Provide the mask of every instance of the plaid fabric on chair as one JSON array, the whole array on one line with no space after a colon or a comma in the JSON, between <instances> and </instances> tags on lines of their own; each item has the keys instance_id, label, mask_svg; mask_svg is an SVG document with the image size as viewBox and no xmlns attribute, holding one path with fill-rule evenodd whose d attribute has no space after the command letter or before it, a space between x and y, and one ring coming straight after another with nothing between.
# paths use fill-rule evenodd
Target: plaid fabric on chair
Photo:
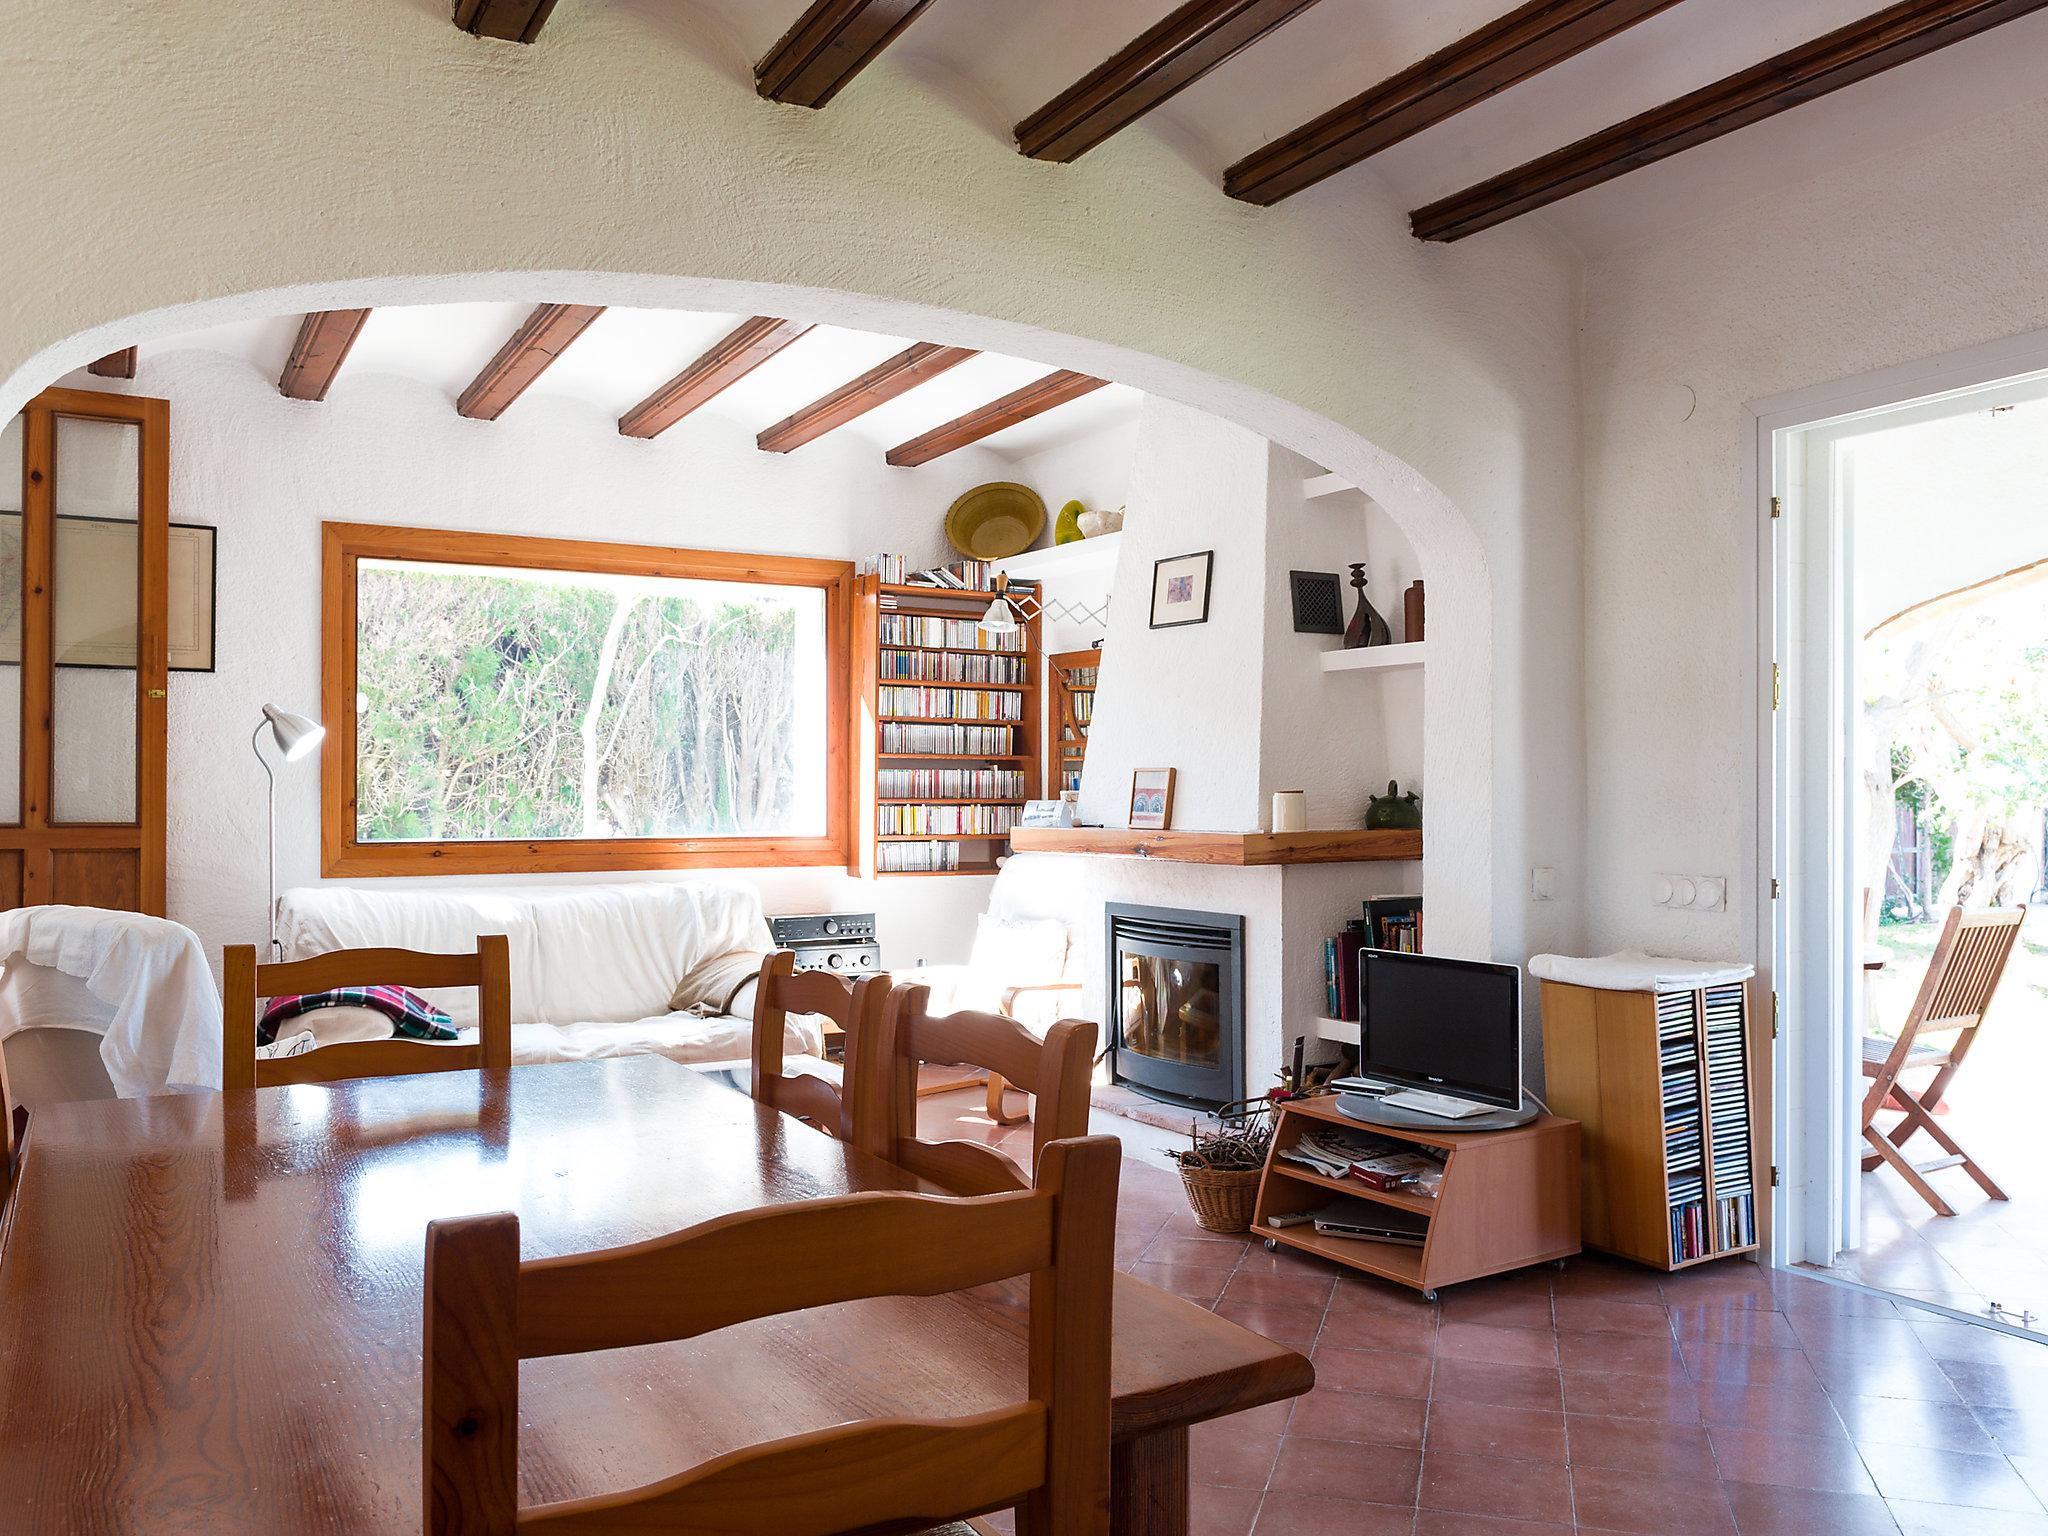
<instances>
[{"instance_id":1,"label":"plaid fabric on chair","mask_svg":"<svg viewBox=\"0 0 2048 1536\"><path fill-rule=\"evenodd\" d=\"M277 1025L321 1008L345 1006L367 1008L391 1018L395 1036L425 1041L446 1042L459 1038L449 1015L407 987L379 985L338 988L323 992L274 998L264 1012L258 1026L258 1042L266 1045L275 1041Z\"/></svg>"}]
</instances>

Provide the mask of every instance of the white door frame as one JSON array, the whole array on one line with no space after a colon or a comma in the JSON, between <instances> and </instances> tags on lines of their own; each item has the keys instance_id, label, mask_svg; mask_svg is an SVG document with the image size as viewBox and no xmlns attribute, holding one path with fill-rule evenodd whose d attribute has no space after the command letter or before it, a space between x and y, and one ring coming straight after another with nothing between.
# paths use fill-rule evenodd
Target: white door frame
<instances>
[{"instance_id":1,"label":"white door frame","mask_svg":"<svg viewBox=\"0 0 2048 1536\"><path fill-rule=\"evenodd\" d=\"M1770 1263L1827 1263L1857 1241L1855 1097L1860 1030L1849 1025L1860 985L1860 958L1848 918L1857 901L1854 861L1854 753L1842 748L1854 716L1856 651L1848 586L1850 540L1833 471L1835 445L1880 415L1887 427L1954 413L1958 397L1971 396L1971 409L1997 404L2006 393L2037 399L2048 385L2048 330L2037 332L1751 403L1743 456L1744 495L1755 521L1757 811L1753 943L1762 985L1777 999L1778 1034L1771 1046L1771 1164L1777 1177L1764 1238ZM1825 599L1815 603L1814 570L1826 574ZM1787 709L1774 708L1774 685L1781 675ZM1785 515L1770 516L1774 496Z\"/></svg>"}]
</instances>

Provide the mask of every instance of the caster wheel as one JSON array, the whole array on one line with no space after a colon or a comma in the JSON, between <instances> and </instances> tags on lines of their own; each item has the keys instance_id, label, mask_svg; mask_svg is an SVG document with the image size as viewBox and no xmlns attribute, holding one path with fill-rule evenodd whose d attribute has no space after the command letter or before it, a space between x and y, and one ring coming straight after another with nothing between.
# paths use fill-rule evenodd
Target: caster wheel
<instances>
[{"instance_id":1,"label":"caster wheel","mask_svg":"<svg viewBox=\"0 0 2048 1536\"><path fill-rule=\"evenodd\" d=\"M1551 1267L1557 1272L1564 1272L1566 1268L1566 1261L1563 1257L1552 1261Z\"/></svg>"},{"instance_id":2,"label":"caster wheel","mask_svg":"<svg viewBox=\"0 0 2048 1536\"><path fill-rule=\"evenodd\" d=\"M1280 1246L1276 1239L1269 1237L1264 1240L1264 1246L1267 1252L1277 1252Z\"/></svg>"},{"instance_id":3,"label":"caster wheel","mask_svg":"<svg viewBox=\"0 0 2048 1536\"><path fill-rule=\"evenodd\" d=\"M1422 1292L1422 1299L1428 1303L1435 1303L1438 1298L1438 1294L1436 1290L1432 1289L1427 1289Z\"/></svg>"}]
</instances>

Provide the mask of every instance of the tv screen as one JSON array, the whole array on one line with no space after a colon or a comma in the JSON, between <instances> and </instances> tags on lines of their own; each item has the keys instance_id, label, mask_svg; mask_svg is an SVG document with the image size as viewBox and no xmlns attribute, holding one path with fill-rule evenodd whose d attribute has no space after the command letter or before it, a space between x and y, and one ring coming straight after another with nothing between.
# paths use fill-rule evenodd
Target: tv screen
<instances>
[{"instance_id":1,"label":"tv screen","mask_svg":"<svg viewBox=\"0 0 2048 1536\"><path fill-rule=\"evenodd\" d=\"M1360 952L1361 1075L1405 1087L1421 1088L1479 1102L1518 1109L1522 1099L1520 967L1366 948Z\"/></svg>"}]
</instances>

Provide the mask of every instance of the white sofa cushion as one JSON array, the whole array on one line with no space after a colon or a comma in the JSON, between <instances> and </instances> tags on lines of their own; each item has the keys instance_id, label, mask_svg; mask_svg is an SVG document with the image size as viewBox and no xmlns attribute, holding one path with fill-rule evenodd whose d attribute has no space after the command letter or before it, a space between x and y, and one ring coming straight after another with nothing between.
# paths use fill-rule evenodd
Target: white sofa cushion
<instances>
[{"instance_id":1,"label":"white sofa cushion","mask_svg":"<svg viewBox=\"0 0 2048 1536\"><path fill-rule=\"evenodd\" d=\"M480 933L504 933L509 940L513 1024L634 1024L668 1016L668 1001L681 977L704 960L732 950L773 948L757 890L739 881L709 880L556 887L330 887L293 889L283 897L282 935L288 958L301 958L337 949L388 946L443 952L472 949ZM475 993L464 988L429 994L463 1028L476 1024Z\"/></svg>"}]
</instances>

